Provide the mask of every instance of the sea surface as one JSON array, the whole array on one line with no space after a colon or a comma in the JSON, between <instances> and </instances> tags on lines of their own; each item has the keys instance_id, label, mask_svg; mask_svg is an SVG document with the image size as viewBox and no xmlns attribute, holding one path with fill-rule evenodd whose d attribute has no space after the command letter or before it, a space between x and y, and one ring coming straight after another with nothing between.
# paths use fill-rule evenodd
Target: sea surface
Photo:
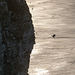
<instances>
[{"instance_id":1,"label":"sea surface","mask_svg":"<svg viewBox=\"0 0 75 75\"><path fill-rule=\"evenodd\" d=\"M30 9L30 11L32 15L33 23L35 28L36 42L36 43L32 52L31 56L29 72L30 75L75 75L75 0L27 0L27 3ZM54 34L57 36L54 38L52 38L53 33Z\"/></svg>"}]
</instances>

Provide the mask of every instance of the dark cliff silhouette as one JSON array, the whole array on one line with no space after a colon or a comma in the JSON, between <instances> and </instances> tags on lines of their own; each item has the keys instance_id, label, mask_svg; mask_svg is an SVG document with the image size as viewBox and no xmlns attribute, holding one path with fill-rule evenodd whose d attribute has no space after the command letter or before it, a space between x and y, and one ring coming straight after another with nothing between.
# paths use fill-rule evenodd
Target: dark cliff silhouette
<instances>
[{"instance_id":1,"label":"dark cliff silhouette","mask_svg":"<svg viewBox=\"0 0 75 75\"><path fill-rule=\"evenodd\" d=\"M33 47L33 46L35 43L35 39L34 28L32 23L32 19L31 19L32 17L29 11L29 9L27 5L25 0L0 0L0 75L28 75L28 71L30 59L30 55L32 51Z\"/></svg>"}]
</instances>

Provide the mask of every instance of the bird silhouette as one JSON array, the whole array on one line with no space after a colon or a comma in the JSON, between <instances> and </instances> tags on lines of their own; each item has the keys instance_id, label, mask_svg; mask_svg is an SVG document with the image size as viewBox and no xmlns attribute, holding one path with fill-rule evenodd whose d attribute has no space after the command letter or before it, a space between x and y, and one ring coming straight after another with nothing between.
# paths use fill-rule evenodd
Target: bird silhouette
<instances>
[{"instance_id":1,"label":"bird silhouette","mask_svg":"<svg viewBox=\"0 0 75 75\"><path fill-rule=\"evenodd\" d=\"M56 35L54 34L52 36L54 39Z\"/></svg>"}]
</instances>

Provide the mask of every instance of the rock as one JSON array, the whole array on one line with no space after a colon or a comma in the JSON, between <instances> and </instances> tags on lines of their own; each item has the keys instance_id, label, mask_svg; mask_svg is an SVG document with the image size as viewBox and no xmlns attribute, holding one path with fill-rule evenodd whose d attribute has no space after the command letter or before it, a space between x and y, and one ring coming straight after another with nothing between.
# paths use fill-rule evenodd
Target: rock
<instances>
[{"instance_id":1,"label":"rock","mask_svg":"<svg viewBox=\"0 0 75 75\"><path fill-rule=\"evenodd\" d=\"M32 51L34 43L35 43L35 39L34 28L32 23L32 19L31 19L32 17L29 11L29 9L25 0L0 0L0 75L28 75L28 71L30 59L30 55Z\"/></svg>"}]
</instances>

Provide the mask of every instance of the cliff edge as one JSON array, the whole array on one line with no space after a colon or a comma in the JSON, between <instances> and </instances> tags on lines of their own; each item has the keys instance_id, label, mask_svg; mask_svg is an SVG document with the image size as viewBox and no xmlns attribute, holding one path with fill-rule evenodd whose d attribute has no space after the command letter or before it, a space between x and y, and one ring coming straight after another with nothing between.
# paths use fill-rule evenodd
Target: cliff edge
<instances>
[{"instance_id":1,"label":"cliff edge","mask_svg":"<svg viewBox=\"0 0 75 75\"><path fill-rule=\"evenodd\" d=\"M34 28L32 23L32 19L31 19L32 17L29 11L29 9L27 5L25 0L0 0L0 75L28 75L28 71L30 59L30 55L33 48L34 42L35 44L35 39Z\"/></svg>"}]
</instances>

